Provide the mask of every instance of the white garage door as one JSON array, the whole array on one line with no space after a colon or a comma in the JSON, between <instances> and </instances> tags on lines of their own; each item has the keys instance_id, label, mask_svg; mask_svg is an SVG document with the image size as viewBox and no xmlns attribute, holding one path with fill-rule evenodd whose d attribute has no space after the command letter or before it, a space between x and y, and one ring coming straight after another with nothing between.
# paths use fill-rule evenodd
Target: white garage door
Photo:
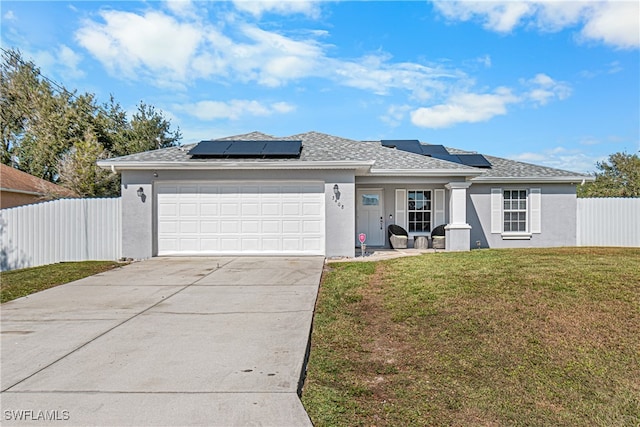
<instances>
[{"instance_id":1,"label":"white garage door","mask_svg":"<svg viewBox=\"0 0 640 427\"><path fill-rule=\"evenodd\" d=\"M187 254L268 254L323 255L325 248L324 184L320 182L293 184L281 182L265 183L183 183L156 183L158 246L158 255Z\"/></svg>"}]
</instances>

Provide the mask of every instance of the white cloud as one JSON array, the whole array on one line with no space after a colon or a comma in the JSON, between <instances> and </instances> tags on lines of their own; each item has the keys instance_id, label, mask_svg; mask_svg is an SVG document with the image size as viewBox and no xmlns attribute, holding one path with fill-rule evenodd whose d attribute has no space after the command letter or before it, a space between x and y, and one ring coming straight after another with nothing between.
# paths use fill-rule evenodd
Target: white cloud
<instances>
[{"instance_id":1,"label":"white cloud","mask_svg":"<svg viewBox=\"0 0 640 427\"><path fill-rule=\"evenodd\" d=\"M530 89L526 96L537 105L540 106L546 105L550 101L554 99L563 100L569 97L571 93L571 88L567 83L561 82L557 82L547 75L540 73L533 78L524 82Z\"/></svg>"},{"instance_id":2,"label":"white cloud","mask_svg":"<svg viewBox=\"0 0 640 427\"><path fill-rule=\"evenodd\" d=\"M12 10L9 10L3 14L3 19L9 21L16 21L18 20L17 17Z\"/></svg>"},{"instance_id":3,"label":"white cloud","mask_svg":"<svg viewBox=\"0 0 640 427\"><path fill-rule=\"evenodd\" d=\"M640 3L636 1L618 1L607 3L599 4L591 9L588 19L581 33L585 39L601 41L606 44L621 48L636 48L640 47Z\"/></svg>"},{"instance_id":4,"label":"white cloud","mask_svg":"<svg viewBox=\"0 0 640 427\"><path fill-rule=\"evenodd\" d=\"M66 45L60 45L58 51L57 60L61 65L64 69L64 72L66 76L77 79L85 76L85 72L79 67L82 57Z\"/></svg>"},{"instance_id":5,"label":"white cloud","mask_svg":"<svg viewBox=\"0 0 640 427\"><path fill-rule=\"evenodd\" d=\"M204 23L194 16L173 16L157 11L148 11L142 14L116 11L103 11L101 17L103 22L86 20L76 34L77 41L103 64L109 73L117 77L136 81L144 80L161 87L173 86L179 88L193 83L195 79L215 79L227 81L254 82L267 87L283 86L295 80L312 77L321 78L342 85L385 95L394 90L408 92L416 99L423 101L438 96L453 86L458 88L470 85L470 80L464 72L435 64L401 63L393 62L391 55L384 52L377 52L358 58L346 60L330 57L327 53L333 48L317 40L325 36L326 32L298 31L296 37L262 29L256 25L244 22L236 16L227 17L229 22ZM485 66L489 60L486 56L483 60ZM179 4L171 1L168 5Z\"/></svg>"},{"instance_id":6,"label":"white cloud","mask_svg":"<svg viewBox=\"0 0 640 427\"><path fill-rule=\"evenodd\" d=\"M399 126L404 119L407 112L411 110L411 107L408 105L391 105L387 110L386 114L379 117L382 121L393 127Z\"/></svg>"},{"instance_id":7,"label":"white cloud","mask_svg":"<svg viewBox=\"0 0 640 427\"><path fill-rule=\"evenodd\" d=\"M301 14L314 18L318 17L320 13L319 1L293 0L261 0L257 1L253 0L232 0L237 9L251 14L257 17L261 16L265 13L273 13L282 15Z\"/></svg>"},{"instance_id":8,"label":"white cloud","mask_svg":"<svg viewBox=\"0 0 640 427\"><path fill-rule=\"evenodd\" d=\"M194 4L191 0L165 0L166 7L174 14L178 16L195 16L196 10Z\"/></svg>"},{"instance_id":9,"label":"white cloud","mask_svg":"<svg viewBox=\"0 0 640 427\"><path fill-rule=\"evenodd\" d=\"M479 20L486 29L497 32L508 33L520 26L534 27L542 31L559 31L565 28L580 27L579 37L587 41L598 41L619 48L640 48L640 3L633 1L610 0L606 1L538 1L457 1L433 1L434 6L448 19L462 21Z\"/></svg>"},{"instance_id":10,"label":"white cloud","mask_svg":"<svg viewBox=\"0 0 640 427\"><path fill-rule=\"evenodd\" d=\"M491 30L501 32L508 32L518 25L524 17L531 15L534 11L534 5L532 2L510 1L497 1L493 2L485 1L433 1L434 6L448 19L466 21L474 19L482 19L484 27Z\"/></svg>"},{"instance_id":11,"label":"white cloud","mask_svg":"<svg viewBox=\"0 0 640 427\"><path fill-rule=\"evenodd\" d=\"M77 41L101 62L114 75L124 75L129 78L152 77L170 81L185 81L189 69L188 65L203 37L202 29L194 22L182 23L164 13L150 11L140 16L134 13L111 10L101 12L104 23L86 21L76 34ZM137 76L140 71L145 72L145 76Z\"/></svg>"},{"instance_id":12,"label":"white cloud","mask_svg":"<svg viewBox=\"0 0 640 427\"><path fill-rule=\"evenodd\" d=\"M269 116L275 114L285 114L295 110L295 106L285 102L279 102L267 105L254 100L232 100L227 102L207 100L191 104L179 105L173 106L177 110L181 110L201 120L207 120L226 119L237 120L244 116Z\"/></svg>"},{"instance_id":13,"label":"white cloud","mask_svg":"<svg viewBox=\"0 0 640 427\"><path fill-rule=\"evenodd\" d=\"M507 158L518 161L537 164L554 168L585 173L592 172L595 168L595 163L604 159L602 156L597 156L588 154L576 149L570 150L560 146L537 152L527 152L510 155Z\"/></svg>"},{"instance_id":14,"label":"white cloud","mask_svg":"<svg viewBox=\"0 0 640 427\"><path fill-rule=\"evenodd\" d=\"M440 104L432 107L427 107L419 108L411 113L411 119L413 124L420 127L431 128L435 129L449 127L458 123L473 123L487 121L496 116L506 114L508 105L519 101L518 97L514 95L510 89L502 87L497 89L492 93L483 94L465 93L454 95L444 104Z\"/></svg>"}]
</instances>

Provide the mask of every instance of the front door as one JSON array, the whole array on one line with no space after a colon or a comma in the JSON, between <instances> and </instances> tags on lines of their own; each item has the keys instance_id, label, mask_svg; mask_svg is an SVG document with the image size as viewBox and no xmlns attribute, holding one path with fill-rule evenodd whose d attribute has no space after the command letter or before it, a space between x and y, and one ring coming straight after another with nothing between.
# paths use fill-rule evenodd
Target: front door
<instances>
[{"instance_id":1,"label":"front door","mask_svg":"<svg viewBox=\"0 0 640 427\"><path fill-rule=\"evenodd\" d=\"M357 236L361 233L366 233L366 240L365 244L368 246L384 246L385 242L385 234L383 202L383 189L362 189L357 191L356 224L356 246L361 245Z\"/></svg>"}]
</instances>

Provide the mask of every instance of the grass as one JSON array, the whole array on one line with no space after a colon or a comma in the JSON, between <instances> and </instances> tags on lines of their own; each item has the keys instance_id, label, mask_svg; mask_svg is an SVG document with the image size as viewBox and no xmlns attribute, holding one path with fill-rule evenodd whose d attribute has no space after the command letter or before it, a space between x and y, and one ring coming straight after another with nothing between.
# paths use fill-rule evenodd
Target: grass
<instances>
[{"instance_id":1,"label":"grass","mask_svg":"<svg viewBox=\"0 0 640 427\"><path fill-rule=\"evenodd\" d=\"M559 249L480 250L463 253L441 253L370 263L332 264L324 274L314 320L311 352L302 400L315 426L459 426L476 425L499 426L640 426L640 249L596 248L563 248Z\"/></svg>"},{"instance_id":2,"label":"grass","mask_svg":"<svg viewBox=\"0 0 640 427\"><path fill-rule=\"evenodd\" d=\"M2 303L53 287L89 276L115 268L124 264L112 261L86 261L84 262L68 262L10 271L0 273L0 302Z\"/></svg>"}]
</instances>

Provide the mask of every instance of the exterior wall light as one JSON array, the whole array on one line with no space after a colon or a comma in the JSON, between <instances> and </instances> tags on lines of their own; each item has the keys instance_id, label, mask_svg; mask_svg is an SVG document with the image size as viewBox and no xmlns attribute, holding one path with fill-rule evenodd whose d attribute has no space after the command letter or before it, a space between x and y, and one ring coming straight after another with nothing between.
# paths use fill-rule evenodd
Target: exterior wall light
<instances>
[{"instance_id":1,"label":"exterior wall light","mask_svg":"<svg viewBox=\"0 0 640 427\"><path fill-rule=\"evenodd\" d=\"M144 204L146 200L146 198L147 197L144 193L144 191L143 187L139 187L136 193L137 193L137 195L141 200Z\"/></svg>"},{"instance_id":2,"label":"exterior wall light","mask_svg":"<svg viewBox=\"0 0 640 427\"><path fill-rule=\"evenodd\" d=\"M335 184L333 187L333 189L334 195L338 195L339 191L339 187L338 184Z\"/></svg>"}]
</instances>

